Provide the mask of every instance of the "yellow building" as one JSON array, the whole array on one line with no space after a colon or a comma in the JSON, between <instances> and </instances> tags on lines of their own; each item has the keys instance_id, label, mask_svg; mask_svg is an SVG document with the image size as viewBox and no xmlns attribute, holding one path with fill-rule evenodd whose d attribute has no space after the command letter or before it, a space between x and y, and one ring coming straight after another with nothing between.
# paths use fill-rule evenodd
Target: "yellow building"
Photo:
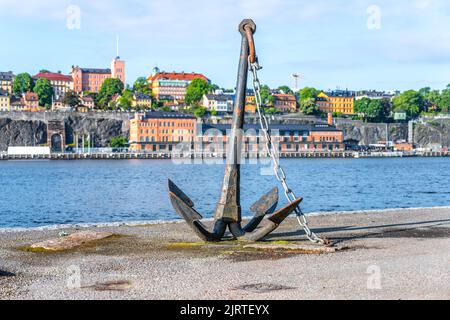
<instances>
[{"instance_id":1,"label":"yellow building","mask_svg":"<svg viewBox=\"0 0 450 320\"><path fill-rule=\"evenodd\" d=\"M152 105L152 99L151 95L139 93L138 94L134 94L132 100L132 106L133 108L137 108L137 107L146 109L146 108L150 109Z\"/></svg>"},{"instance_id":2,"label":"yellow building","mask_svg":"<svg viewBox=\"0 0 450 320\"><path fill-rule=\"evenodd\" d=\"M355 114L354 107L355 109L355 95L352 93L347 91L338 92L326 93L322 92L319 94L316 102L319 108L319 110L325 113L339 113L347 115L351 115Z\"/></svg>"},{"instance_id":3,"label":"yellow building","mask_svg":"<svg viewBox=\"0 0 450 320\"><path fill-rule=\"evenodd\" d=\"M9 112L10 110L10 97L9 93L0 89L0 112Z\"/></svg>"}]
</instances>

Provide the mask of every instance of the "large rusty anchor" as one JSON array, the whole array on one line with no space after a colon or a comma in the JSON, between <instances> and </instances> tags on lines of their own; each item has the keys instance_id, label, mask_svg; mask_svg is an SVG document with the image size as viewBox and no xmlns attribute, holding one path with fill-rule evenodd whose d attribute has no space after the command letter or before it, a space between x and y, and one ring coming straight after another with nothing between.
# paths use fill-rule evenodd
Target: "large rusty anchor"
<instances>
[{"instance_id":1,"label":"large rusty anchor","mask_svg":"<svg viewBox=\"0 0 450 320\"><path fill-rule=\"evenodd\" d=\"M245 108L247 81L249 69L249 63L254 63L256 59L255 46L253 40L253 35L256 31L256 25L252 20L246 19L239 25L239 30L242 35L242 43L239 67L232 128L228 144L225 174L220 198L215 211L215 222L213 231L208 231L207 227L201 222L202 216L194 208L194 202L169 179L169 193L171 202L177 213L186 220L189 225L202 240L209 242L215 242L223 240L227 227L235 238L250 241L259 241L272 232L292 213L296 210L302 200L301 197L275 213L279 200L277 187L265 195L250 208L255 217L242 228L242 218L240 198L240 180L241 174L240 169Z\"/></svg>"}]
</instances>

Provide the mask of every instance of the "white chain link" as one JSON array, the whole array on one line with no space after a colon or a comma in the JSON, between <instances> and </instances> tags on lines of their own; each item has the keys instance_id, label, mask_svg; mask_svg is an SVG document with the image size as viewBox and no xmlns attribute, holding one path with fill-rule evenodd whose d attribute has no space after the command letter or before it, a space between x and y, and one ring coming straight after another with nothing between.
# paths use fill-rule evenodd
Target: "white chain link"
<instances>
[{"instance_id":1,"label":"white chain link","mask_svg":"<svg viewBox=\"0 0 450 320\"><path fill-rule=\"evenodd\" d=\"M280 164L279 158L279 153L272 140L269 123L263 109L263 103L261 93L261 84L258 78L258 70L263 69L259 64L257 58L255 63L251 63L249 57L249 63L251 71L253 75L253 86L255 94L255 101L257 108L260 123L265 139L267 151L273 163L275 175L277 179L281 184L284 190L285 196L290 203L293 203L297 198L292 189L288 186L286 173ZM301 227L305 232L308 239L314 243L327 244L327 241L319 237L309 228L307 219L305 215L302 211L299 206L295 210L297 217L297 219Z\"/></svg>"}]
</instances>

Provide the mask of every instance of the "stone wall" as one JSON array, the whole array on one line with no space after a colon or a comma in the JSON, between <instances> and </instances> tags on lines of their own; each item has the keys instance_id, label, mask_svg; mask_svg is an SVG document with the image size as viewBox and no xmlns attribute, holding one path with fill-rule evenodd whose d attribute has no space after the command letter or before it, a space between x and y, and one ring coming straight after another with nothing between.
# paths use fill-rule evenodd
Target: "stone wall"
<instances>
[{"instance_id":1,"label":"stone wall","mask_svg":"<svg viewBox=\"0 0 450 320\"><path fill-rule=\"evenodd\" d=\"M66 133L66 144L72 143L75 135L90 134L94 142L94 147L108 147L112 138L119 136L129 137L129 120L134 114L122 113L32 113L13 112L11 113L0 113L0 151L6 151L9 146L30 146L43 145L47 144L47 125L48 121L59 121L64 122Z\"/></svg>"}]
</instances>

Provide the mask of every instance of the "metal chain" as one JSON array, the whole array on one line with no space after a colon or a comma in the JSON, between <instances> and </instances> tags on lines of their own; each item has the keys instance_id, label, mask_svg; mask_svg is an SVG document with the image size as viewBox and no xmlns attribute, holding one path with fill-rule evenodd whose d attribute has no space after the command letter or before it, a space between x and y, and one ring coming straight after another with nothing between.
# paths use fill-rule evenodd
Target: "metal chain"
<instances>
[{"instance_id":1,"label":"metal chain","mask_svg":"<svg viewBox=\"0 0 450 320\"><path fill-rule=\"evenodd\" d=\"M252 64L249 57L249 63L251 71L253 75L253 86L255 94L255 102L256 104L261 128L264 134L267 151L273 163L275 175L277 179L281 184L284 190L285 196L290 203L293 203L297 198L293 191L290 188L287 182L287 177L283 168L281 167L279 153L273 142L270 132L270 128L268 120L263 109L263 103L261 93L261 84L258 78L258 71L262 69L260 65L257 58L254 64L253 62ZM326 244L330 243L326 240L321 238L317 235L309 228L307 218L299 206L295 210L298 221L301 227L305 232L308 239L313 243Z\"/></svg>"}]
</instances>

